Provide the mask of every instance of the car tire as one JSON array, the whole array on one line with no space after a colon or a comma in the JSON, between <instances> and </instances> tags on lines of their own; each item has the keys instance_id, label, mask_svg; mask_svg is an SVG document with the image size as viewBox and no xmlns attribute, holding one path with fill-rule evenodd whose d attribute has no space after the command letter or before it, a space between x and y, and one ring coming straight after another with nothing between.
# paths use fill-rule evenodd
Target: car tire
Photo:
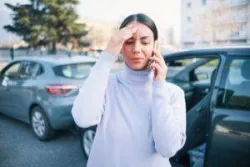
<instances>
[{"instance_id":1,"label":"car tire","mask_svg":"<svg viewBox=\"0 0 250 167\"><path fill-rule=\"evenodd\" d=\"M92 126L88 128L85 128L81 129L81 146L83 153L85 157L86 158L88 159L91 149L94 139L96 131L96 126Z\"/></svg>"},{"instance_id":2,"label":"car tire","mask_svg":"<svg viewBox=\"0 0 250 167\"><path fill-rule=\"evenodd\" d=\"M31 111L31 115L30 119L31 121L32 129L35 135L38 139L42 141L46 141L52 139L54 137L55 133L55 132L52 128L47 117L44 112L40 107L36 106L37 107L33 107Z\"/></svg>"}]
</instances>

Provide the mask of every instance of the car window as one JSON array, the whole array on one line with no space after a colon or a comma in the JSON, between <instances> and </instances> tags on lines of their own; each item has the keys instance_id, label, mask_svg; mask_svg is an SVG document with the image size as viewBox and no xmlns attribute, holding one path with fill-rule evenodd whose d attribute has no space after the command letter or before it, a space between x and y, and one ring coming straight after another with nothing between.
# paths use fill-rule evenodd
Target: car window
<instances>
[{"instance_id":1,"label":"car window","mask_svg":"<svg viewBox=\"0 0 250 167\"><path fill-rule=\"evenodd\" d=\"M207 83L210 83L213 72L218 65L219 61L219 59L215 58L201 58L195 57L197 58L188 58L171 61L167 61L166 59L166 63L168 67L168 72L167 79L170 79L174 77L177 77L178 80L188 82L192 82L203 81Z\"/></svg>"},{"instance_id":2,"label":"car window","mask_svg":"<svg viewBox=\"0 0 250 167\"><path fill-rule=\"evenodd\" d=\"M168 73L167 78L171 78L178 74L180 72L188 66L200 60L199 58L193 58L189 59L180 59L172 61L169 61L165 60L166 62L167 67L168 65Z\"/></svg>"},{"instance_id":3,"label":"car window","mask_svg":"<svg viewBox=\"0 0 250 167\"><path fill-rule=\"evenodd\" d=\"M57 66L54 69L55 74L58 76L65 77L65 78L80 79L87 77L90 71L94 64L95 63L77 63L75 64L69 64Z\"/></svg>"},{"instance_id":4,"label":"car window","mask_svg":"<svg viewBox=\"0 0 250 167\"><path fill-rule=\"evenodd\" d=\"M21 64L19 63L14 63L16 64L12 64L10 67L9 66L7 70L5 70L3 76L8 77L10 79L18 79L20 76L19 69Z\"/></svg>"},{"instance_id":5,"label":"car window","mask_svg":"<svg viewBox=\"0 0 250 167\"><path fill-rule=\"evenodd\" d=\"M202 81L206 80L211 81L212 74L216 67L217 67L218 63L219 60L217 59L213 59L209 61L202 65L198 67L194 70L194 73L196 77L197 81Z\"/></svg>"},{"instance_id":6,"label":"car window","mask_svg":"<svg viewBox=\"0 0 250 167\"><path fill-rule=\"evenodd\" d=\"M218 101L218 106L220 107L234 109L250 110L250 60L248 59L236 59L231 62L229 71L226 80L225 86L222 87L223 93L223 94Z\"/></svg>"},{"instance_id":7,"label":"car window","mask_svg":"<svg viewBox=\"0 0 250 167\"><path fill-rule=\"evenodd\" d=\"M25 79L31 77L31 74L29 68L29 62L22 62L19 72L20 73L20 77L21 79Z\"/></svg>"},{"instance_id":8,"label":"car window","mask_svg":"<svg viewBox=\"0 0 250 167\"><path fill-rule=\"evenodd\" d=\"M42 73L41 69L41 65L37 63L33 62L32 62L26 61L28 62L22 62L19 73L20 73L20 75L21 79L25 79L39 75Z\"/></svg>"},{"instance_id":9,"label":"car window","mask_svg":"<svg viewBox=\"0 0 250 167\"><path fill-rule=\"evenodd\" d=\"M30 62L29 69L30 72L33 77L36 76L38 76L43 73L42 65L39 64L34 62Z\"/></svg>"}]
</instances>

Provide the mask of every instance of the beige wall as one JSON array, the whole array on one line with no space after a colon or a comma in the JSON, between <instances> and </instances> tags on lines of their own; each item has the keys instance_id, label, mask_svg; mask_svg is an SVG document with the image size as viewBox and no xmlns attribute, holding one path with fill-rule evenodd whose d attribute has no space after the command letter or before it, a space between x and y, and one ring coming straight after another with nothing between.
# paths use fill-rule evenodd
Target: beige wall
<instances>
[{"instance_id":1,"label":"beige wall","mask_svg":"<svg viewBox=\"0 0 250 167\"><path fill-rule=\"evenodd\" d=\"M189 47L217 45L240 45L245 44L249 41L250 25L250 19L249 21L250 13L250 1L246 0L207 0L206 5L202 5L202 0L182 0L182 11L181 20L182 24L181 35L181 39L182 47L186 48ZM191 3L191 7L188 7L188 3ZM190 20L187 18L190 17Z\"/></svg>"}]
</instances>

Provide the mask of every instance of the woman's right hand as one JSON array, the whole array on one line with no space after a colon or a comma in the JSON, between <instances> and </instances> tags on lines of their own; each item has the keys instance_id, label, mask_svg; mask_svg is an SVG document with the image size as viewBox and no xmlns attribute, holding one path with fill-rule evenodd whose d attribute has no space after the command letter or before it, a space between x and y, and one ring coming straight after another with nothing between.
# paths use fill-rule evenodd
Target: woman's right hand
<instances>
[{"instance_id":1,"label":"woman's right hand","mask_svg":"<svg viewBox=\"0 0 250 167\"><path fill-rule=\"evenodd\" d=\"M115 32L111 37L109 41L106 49L105 50L105 51L114 56L118 56L120 52L125 41L133 36L133 35L137 30L137 28L132 26L133 25L129 25Z\"/></svg>"}]
</instances>

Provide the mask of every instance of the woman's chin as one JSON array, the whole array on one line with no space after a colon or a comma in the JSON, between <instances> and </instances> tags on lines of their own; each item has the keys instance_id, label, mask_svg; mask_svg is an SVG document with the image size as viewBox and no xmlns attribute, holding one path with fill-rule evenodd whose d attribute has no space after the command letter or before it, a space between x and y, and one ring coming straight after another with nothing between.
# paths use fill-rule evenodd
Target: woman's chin
<instances>
[{"instance_id":1,"label":"woman's chin","mask_svg":"<svg viewBox=\"0 0 250 167\"><path fill-rule=\"evenodd\" d=\"M136 64L131 64L129 67L134 70L144 70L145 69L145 65L144 64L140 64L138 63Z\"/></svg>"}]
</instances>

